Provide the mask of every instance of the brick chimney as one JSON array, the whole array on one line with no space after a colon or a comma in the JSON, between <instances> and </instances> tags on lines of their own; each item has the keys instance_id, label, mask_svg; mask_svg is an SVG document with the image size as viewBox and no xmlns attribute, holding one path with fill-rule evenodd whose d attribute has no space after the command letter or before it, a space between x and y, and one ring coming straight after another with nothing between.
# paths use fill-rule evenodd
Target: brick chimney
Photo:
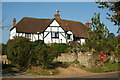
<instances>
[{"instance_id":1,"label":"brick chimney","mask_svg":"<svg viewBox=\"0 0 120 80\"><path fill-rule=\"evenodd\" d=\"M85 24L89 29L90 27L90 26L91 22L90 24L87 20Z\"/></svg>"},{"instance_id":2,"label":"brick chimney","mask_svg":"<svg viewBox=\"0 0 120 80\"><path fill-rule=\"evenodd\" d=\"M13 22L13 27L16 26L16 19L14 17Z\"/></svg>"},{"instance_id":3,"label":"brick chimney","mask_svg":"<svg viewBox=\"0 0 120 80\"><path fill-rule=\"evenodd\" d=\"M61 11L57 10L56 11L56 15L55 13L54 18L60 18L60 14L58 13Z\"/></svg>"}]
</instances>

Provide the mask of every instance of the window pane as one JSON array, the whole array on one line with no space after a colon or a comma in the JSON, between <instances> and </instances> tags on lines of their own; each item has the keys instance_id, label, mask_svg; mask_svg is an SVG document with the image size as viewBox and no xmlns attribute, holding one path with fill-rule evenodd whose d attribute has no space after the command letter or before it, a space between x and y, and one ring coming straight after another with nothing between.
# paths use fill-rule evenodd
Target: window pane
<instances>
[{"instance_id":1,"label":"window pane","mask_svg":"<svg viewBox=\"0 0 120 80\"><path fill-rule=\"evenodd\" d=\"M67 34L67 39L71 39L71 34Z\"/></svg>"},{"instance_id":2,"label":"window pane","mask_svg":"<svg viewBox=\"0 0 120 80\"><path fill-rule=\"evenodd\" d=\"M59 37L58 32L52 32L52 38L58 38Z\"/></svg>"},{"instance_id":3,"label":"window pane","mask_svg":"<svg viewBox=\"0 0 120 80\"><path fill-rule=\"evenodd\" d=\"M25 34L26 36L26 38L30 38L31 36L31 34Z\"/></svg>"}]
</instances>

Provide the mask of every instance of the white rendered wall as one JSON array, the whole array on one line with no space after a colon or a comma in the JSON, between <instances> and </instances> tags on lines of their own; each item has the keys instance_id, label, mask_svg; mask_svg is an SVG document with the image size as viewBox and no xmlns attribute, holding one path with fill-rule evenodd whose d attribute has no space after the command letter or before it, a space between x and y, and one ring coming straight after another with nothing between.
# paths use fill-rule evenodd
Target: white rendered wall
<instances>
[{"instance_id":1,"label":"white rendered wall","mask_svg":"<svg viewBox=\"0 0 120 80\"><path fill-rule=\"evenodd\" d=\"M84 44L85 43L85 39L80 39L81 44Z\"/></svg>"},{"instance_id":2,"label":"white rendered wall","mask_svg":"<svg viewBox=\"0 0 120 80\"><path fill-rule=\"evenodd\" d=\"M45 43L66 43L66 38L64 37L63 36L65 36L65 33L64 30L60 27L60 25L57 23L57 21L55 20L50 24L50 26L45 30L45 32L44 32L44 37L45 37L44 40ZM51 30L52 32L59 32L59 38L53 38L51 36L52 33L51 33ZM49 34L47 35L48 32L50 32ZM61 32L63 32L61 33ZM64 35L62 36L62 35ZM46 35L47 35L47 36ZM45 36L46 36L46 37Z\"/></svg>"},{"instance_id":3,"label":"white rendered wall","mask_svg":"<svg viewBox=\"0 0 120 80\"><path fill-rule=\"evenodd\" d=\"M39 40L43 40L43 33L40 33L38 37L38 34L32 34L31 37L31 41ZM38 38L39 38L39 39L38 40Z\"/></svg>"},{"instance_id":4,"label":"white rendered wall","mask_svg":"<svg viewBox=\"0 0 120 80\"><path fill-rule=\"evenodd\" d=\"M52 26L60 26L56 20L55 20L49 25Z\"/></svg>"},{"instance_id":5,"label":"white rendered wall","mask_svg":"<svg viewBox=\"0 0 120 80\"><path fill-rule=\"evenodd\" d=\"M65 36L66 37L65 33L59 33L60 44L61 43L66 43L66 39ZM64 36L65 37L63 37L63 36Z\"/></svg>"},{"instance_id":6,"label":"white rendered wall","mask_svg":"<svg viewBox=\"0 0 120 80\"><path fill-rule=\"evenodd\" d=\"M13 28L10 32L10 39L13 39L14 36L16 36L16 28Z\"/></svg>"},{"instance_id":7,"label":"white rendered wall","mask_svg":"<svg viewBox=\"0 0 120 80\"><path fill-rule=\"evenodd\" d=\"M68 31L67 34L71 34L70 39L67 39L67 42L72 41L73 41L73 33L70 31Z\"/></svg>"},{"instance_id":8,"label":"white rendered wall","mask_svg":"<svg viewBox=\"0 0 120 80\"><path fill-rule=\"evenodd\" d=\"M48 33L48 32L44 32L44 36L45 38L44 38L44 43L53 43L51 42L51 33ZM48 35L47 34L48 34ZM47 36L46 36L47 35ZM46 37L45 36L46 36Z\"/></svg>"}]
</instances>

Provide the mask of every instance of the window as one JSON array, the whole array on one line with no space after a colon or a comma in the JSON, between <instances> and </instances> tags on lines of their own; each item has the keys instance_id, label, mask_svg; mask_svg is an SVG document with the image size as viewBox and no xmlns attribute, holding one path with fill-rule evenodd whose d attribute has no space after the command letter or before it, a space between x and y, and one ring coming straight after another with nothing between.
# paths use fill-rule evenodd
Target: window
<instances>
[{"instance_id":1,"label":"window","mask_svg":"<svg viewBox=\"0 0 120 80\"><path fill-rule=\"evenodd\" d=\"M67 34L67 39L71 39L71 34Z\"/></svg>"},{"instance_id":2,"label":"window","mask_svg":"<svg viewBox=\"0 0 120 80\"><path fill-rule=\"evenodd\" d=\"M59 37L59 33L57 32L52 32L52 38L58 38Z\"/></svg>"},{"instance_id":3,"label":"window","mask_svg":"<svg viewBox=\"0 0 120 80\"><path fill-rule=\"evenodd\" d=\"M29 33L25 34L26 39L27 38L31 38L31 34L27 34Z\"/></svg>"}]
</instances>

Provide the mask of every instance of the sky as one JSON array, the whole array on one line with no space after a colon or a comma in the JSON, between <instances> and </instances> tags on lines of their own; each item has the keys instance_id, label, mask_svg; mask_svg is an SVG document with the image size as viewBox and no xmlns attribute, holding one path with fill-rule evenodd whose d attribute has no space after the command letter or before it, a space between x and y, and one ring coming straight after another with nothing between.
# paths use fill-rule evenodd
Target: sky
<instances>
[{"instance_id":1,"label":"sky","mask_svg":"<svg viewBox=\"0 0 120 80\"><path fill-rule=\"evenodd\" d=\"M56 0L1 0L2 2L28 2L29 1L29 2L93 2L97 0L57 0L57 1ZM102 1L105 1L105 0L102 0ZM111 1L111 0L108 0ZM112 1L113 1L113 0Z\"/></svg>"},{"instance_id":2,"label":"sky","mask_svg":"<svg viewBox=\"0 0 120 80\"><path fill-rule=\"evenodd\" d=\"M0 33L0 39L1 37L2 36L2 43L6 43L9 39L10 28L12 27L12 22L13 18L16 18L17 22L18 22L24 17L43 18L41 19L50 19L54 18L54 14L55 14L57 9L60 10L60 17L63 19L77 21L82 22L84 25L86 21L92 22L91 21L92 16L93 18L94 13L100 13L101 15L101 22L105 23L106 26L108 26L109 31L115 34L116 36L117 34L117 30L118 26L114 26L113 23L106 19L107 15L106 14L107 12L111 13L113 12L111 12L106 9L100 9L98 8L98 4L97 4L94 2L2 2L2 17L3 21L2 24L3 26L7 26L7 28L3 30L2 31L2 35Z\"/></svg>"}]
</instances>

